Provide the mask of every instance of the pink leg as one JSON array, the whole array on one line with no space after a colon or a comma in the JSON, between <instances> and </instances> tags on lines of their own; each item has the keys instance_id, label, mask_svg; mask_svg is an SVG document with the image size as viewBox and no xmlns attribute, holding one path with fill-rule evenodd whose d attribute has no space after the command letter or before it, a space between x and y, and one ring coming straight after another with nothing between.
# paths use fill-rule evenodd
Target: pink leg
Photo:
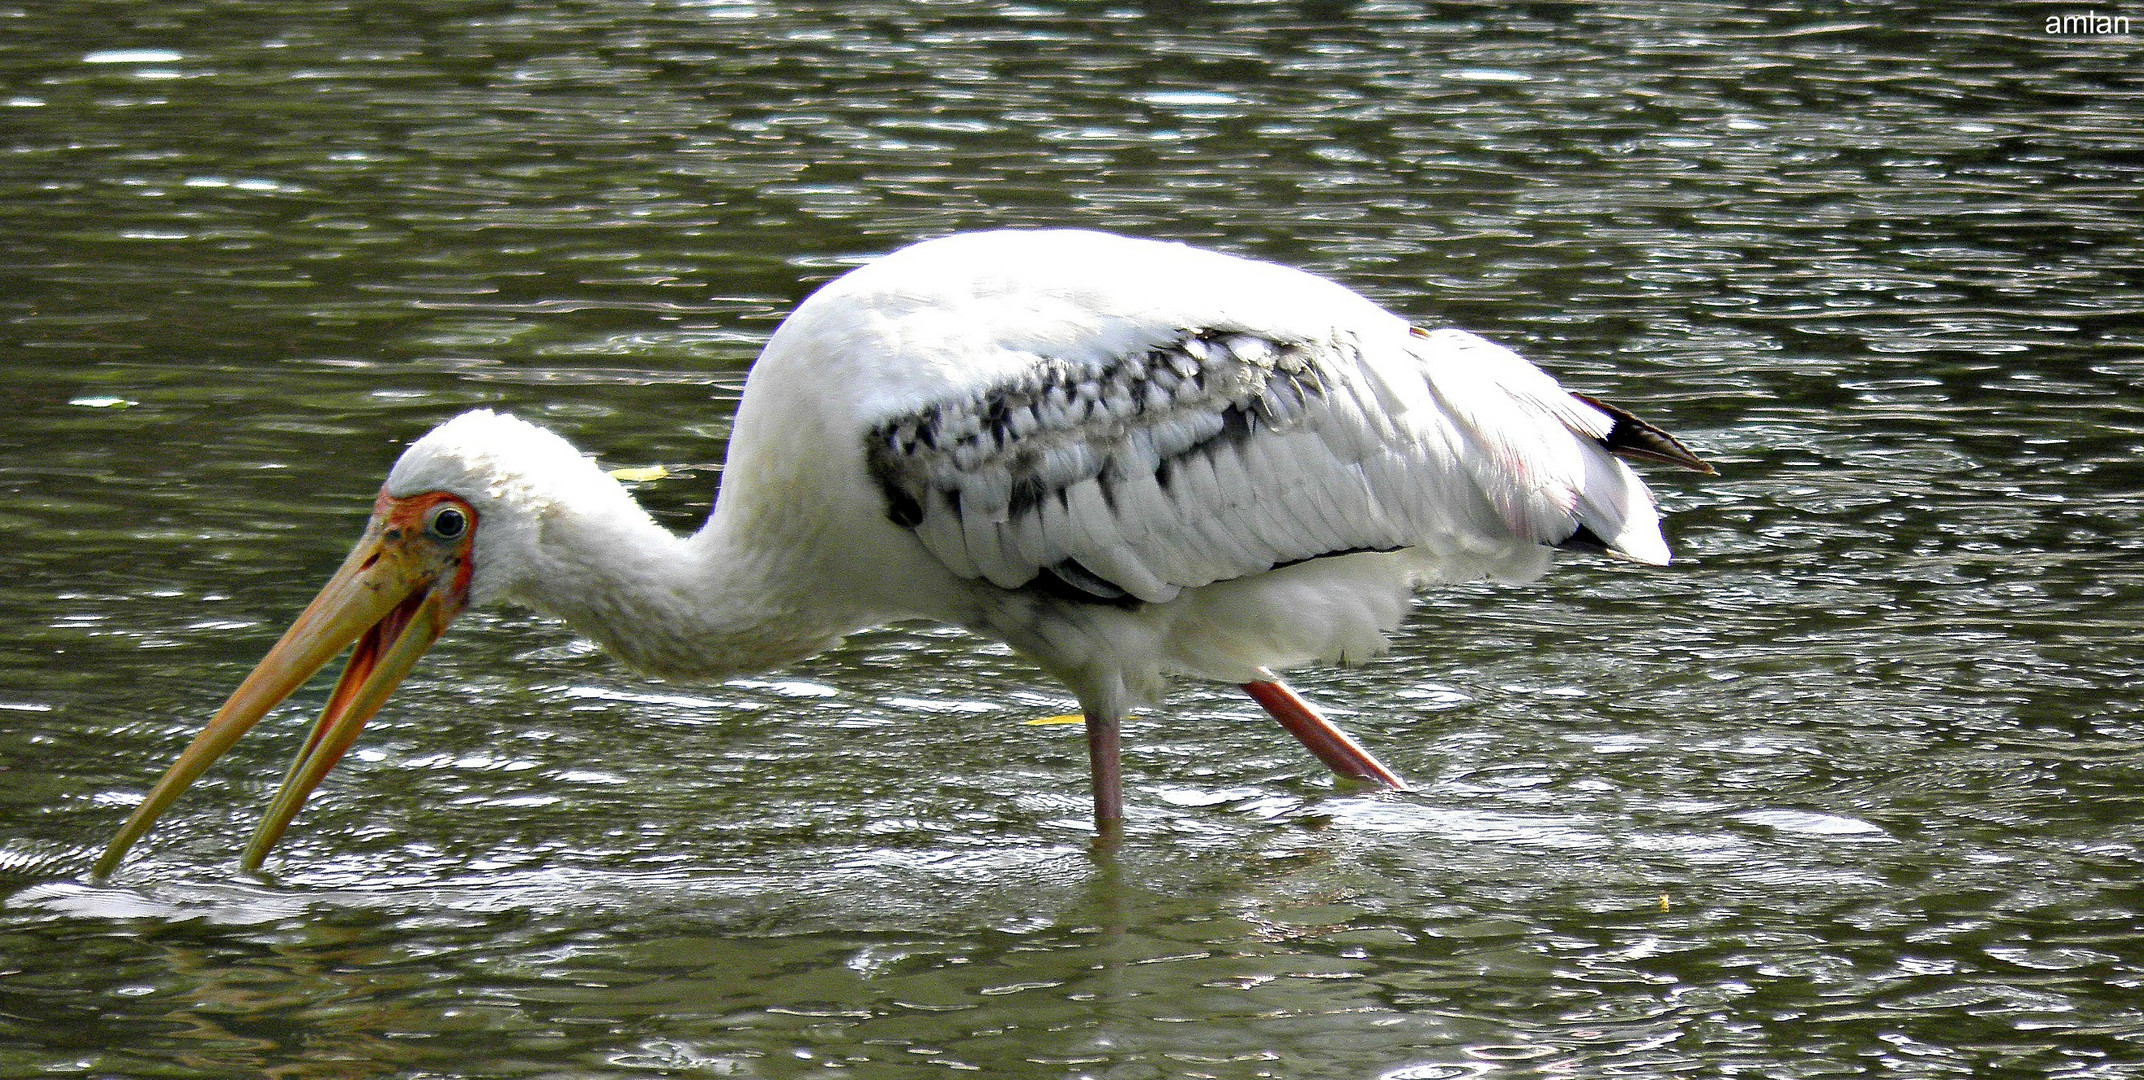
<instances>
[{"instance_id":1,"label":"pink leg","mask_svg":"<svg viewBox=\"0 0 2144 1080\"><path fill-rule=\"evenodd\" d=\"M1292 735L1336 773L1376 782L1397 790L1410 790L1409 786L1347 734L1329 721L1313 706L1280 681L1245 682L1243 689Z\"/></svg>"},{"instance_id":2,"label":"pink leg","mask_svg":"<svg viewBox=\"0 0 2144 1080\"><path fill-rule=\"evenodd\" d=\"M1090 712L1085 716L1096 830L1100 841L1109 844L1122 836L1123 821L1119 720L1113 716L1102 716Z\"/></svg>"}]
</instances>

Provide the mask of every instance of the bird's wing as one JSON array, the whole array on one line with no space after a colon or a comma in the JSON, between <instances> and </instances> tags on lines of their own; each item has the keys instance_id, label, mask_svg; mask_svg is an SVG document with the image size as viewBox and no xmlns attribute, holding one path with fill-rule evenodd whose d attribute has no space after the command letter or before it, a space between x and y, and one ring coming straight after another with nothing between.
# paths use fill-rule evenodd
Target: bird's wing
<instances>
[{"instance_id":1,"label":"bird's wing","mask_svg":"<svg viewBox=\"0 0 2144 1080\"><path fill-rule=\"evenodd\" d=\"M1452 556L1456 577L1493 573L1499 559L1558 543L1662 564L1668 560L1648 493L1611 449L1696 460L1666 436L1621 412L1575 397L1514 353L1460 330L1421 332L1368 344L1348 331L1293 341L1239 330L1195 327L1112 359L1071 361L1041 357L991 386L884 418L866 432L866 458L890 514L953 571L1007 588L1038 587L1094 602L1163 602L1179 591L1326 556L1405 548Z\"/></svg>"}]
</instances>

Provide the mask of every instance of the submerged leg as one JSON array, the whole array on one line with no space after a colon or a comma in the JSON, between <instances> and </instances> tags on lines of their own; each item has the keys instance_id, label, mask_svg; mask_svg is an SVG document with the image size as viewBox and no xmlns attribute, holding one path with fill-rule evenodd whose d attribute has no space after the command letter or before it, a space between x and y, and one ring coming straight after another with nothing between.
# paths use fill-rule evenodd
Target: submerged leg
<instances>
[{"instance_id":1,"label":"submerged leg","mask_svg":"<svg viewBox=\"0 0 2144 1080\"><path fill-rule=\"evenodd\" d=\"M1336 773L1375 782L1399 790L1410 790L1407 784L1347 734L1329 721L1313 706L1276 678L1243 684L1243 689L1292 735Z\"/></svg>"},{"instance_id":2,"label":"submerged leg","mask_svg":"<svg viewBox=\"0 0 2144 1080\"><path fill-rule=\"evenodd\" d=\"M1085 718L1096 829L1099 841L1112 843L1122 836L1123 817L1122 774L1120 752L1120 724L1117 716L1088 711Z\"/></svg>"}]
</instances>

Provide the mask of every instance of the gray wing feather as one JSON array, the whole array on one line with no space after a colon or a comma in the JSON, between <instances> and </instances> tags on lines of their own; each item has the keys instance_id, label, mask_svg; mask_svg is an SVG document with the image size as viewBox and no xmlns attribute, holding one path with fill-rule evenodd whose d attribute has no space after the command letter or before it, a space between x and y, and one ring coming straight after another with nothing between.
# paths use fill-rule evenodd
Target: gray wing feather
<instances>
[{"instance_id":1,"label":"gray wing feather","mask_svg":"<svg viewBox=\"0 0 2144 1080\"><path fill-rule=\"evenodd\" d=\"M1458 330L1420 333L1372 357L1351 334L1304 342L1212 329L1194 329L1117 359L1087 363L1041 358L1015 379L884 419L866 433L868 463L893 516L956 573L1010 588L1038 586L1101 602L1164 602L1187 589L1329 555L1406 548L1479 552L1565 541L1594 518L1609 525L1592 531L1611 538L1644 506L1643 487L1605 449L1619 417L1573 396L1514 354Z\"/></svg>"}]
</instances>

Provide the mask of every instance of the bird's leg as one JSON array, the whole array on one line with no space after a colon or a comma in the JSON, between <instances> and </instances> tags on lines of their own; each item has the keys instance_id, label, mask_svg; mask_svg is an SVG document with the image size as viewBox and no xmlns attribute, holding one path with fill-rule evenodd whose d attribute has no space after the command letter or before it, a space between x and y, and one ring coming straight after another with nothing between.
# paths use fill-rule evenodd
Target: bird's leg
<instances>
[{"instance_id":1,"label":"bird's leg","mask_svg":"<svg viewBox=\"0 0 2144 1080\"><path fill-rule=\"evenodd\" d=\"M1410 790L1404 780L1387 768L1351 737L1326 718L1312 705L1276 678L1242 684L1243 689L1292 735L1336 773L1371 781L1398 790Z\"/></svg>"},{"instance_id":2,"label":"bird's leg","mask_svg":"<svg viewBox=\"0 0 2144 1080\"><path fill-rule=\"evenodd\" d=\"M1097 840L1108 845L1121 838L1123 825L1122 775L1120 749L1120 722L1117 716L1088 710L1085 717Z\"/></svg>"}]
</instances>

